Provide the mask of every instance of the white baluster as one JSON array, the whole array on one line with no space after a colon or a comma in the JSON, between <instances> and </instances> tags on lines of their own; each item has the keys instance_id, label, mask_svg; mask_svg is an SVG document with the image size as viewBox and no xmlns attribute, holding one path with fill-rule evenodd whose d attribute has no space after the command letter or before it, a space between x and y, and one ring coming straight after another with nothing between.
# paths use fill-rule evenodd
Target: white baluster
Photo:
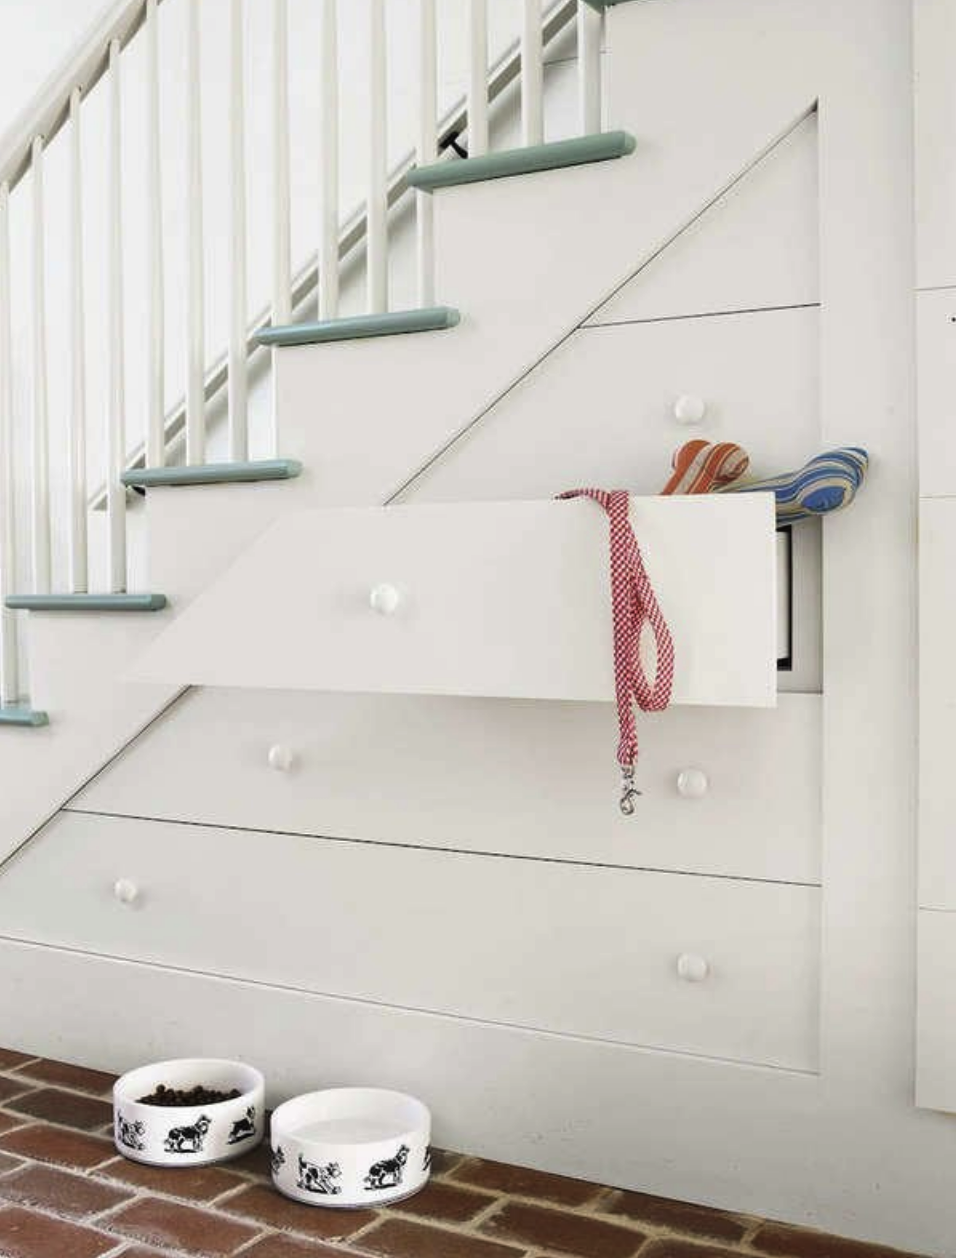
<instances>
[{"instance_id":1,"label":"white baluster","mask_svg":"<svg viewBox=\"0 0 956 1258\"><path fill-rule=\"evenodd\" d=\"M231 13L230 138L230 328L228 374L229 457L235 462L248 459L247 261L247 205L245 151L245 90L244 75L243 0L232 0Z\"/></svg>"},{"instance_id":2,"label":"white baluster","mask_svg":"<svg viewBox=\"0 0 956 1258\"><path fill-rule=\"evenodd\" d=\"M288 0L274 0L273 69L273 121L274 267L273 323L279 325L289 323L291 319L290 164L288 65Z\"/></svg>"},{"instance_id":3,"label":"white baluster","mask_svg":"<svg viewBox=\"0 0 956 1258\"><path fill-rule=\"evenodd\" d=\"M32 341L33 408L32 419L32 539L33 585L35 593L49 593L51 586L51 554L47 372L45 268L45 218L43 173L44 139L38 136L33 140L31 155L32 177L32 228L33 234L32 267L33 302Z\"/></svg>"},{"instance_id":4,"label":"white baluster","mask_svg":"<svg viewBox=\"0 0 956 1258\"><path fill-rule=\"evenodd\" d=\"M469 0L469 70L467 104L468 122L468 156L478 156L488 152L488 109L487 88L488 66L488 33L487 0Z\"/></svg>"},{"instance_id":5,"label":"white baluster","mask_svg":"<svg viewBox=\"0 0 956 1258\"><path fill-rule=\"evenodd\" d=\"M367 299L368 313L382 313L388 310L387 202L387 76L385 15L384 0L368 0L369 26L369 118L369 179L367 199Z\"/></svg>"},{"instance_id":6,"label":"white baluster","mask_svg":"<svg viewBox=\"0 0 956 1258\"><path fill-rule=\"evenodd\" d=\"M578 0L577 23L579 110L579 124L582 135L597 134L601 129L601 99L602 81L601 48L602 18L600 12L596 10L585 0Z\"/></svg>"},{"instance_id":7,"label":"white baluster","mask_svg":"<svg viewBox=\"0 0 956 1258\"><path fill-rule=\"evenodd\" d=\"M16 528L12 440L13 422L10 247L9 238L9 187L5 182L0 187L0 706L15 705L19 698L19 681L16 614L5 607L5 598L15 592Z\"/></svg>"},{"instance_id":8,"label":"white baluster","mask_svg":"<svg viewBox=\"0 0 956 1258\"><path fill-rule=\"evenodd\" d=\"M521 65L522 144L528 146L542 143L544 138L543 117L543 64L542 19L540 0L522 0Z\"/></svg>"},{"instance_id":9,"label":"white baluster","mask_svg":"<svg viewBox=\"0 0 956 1258\"><path fill-rule=\"evenodd\" d=\"M165 463L165 307L160 113L160 95L157 0L147 0L145 22L146 56L146 213L148 310L147 325L147 424L146 457L147 467L162 467Z\"/></svg>"},{"instance_id":10,"label":"white baluster","mask_svg":"<svg viewBox=\"0 0 956 1258\"><path fill-rule=\"evenodd\" d=\"M325 320L337 318L339 302L339 113L337 0L323 0L320 33L320 117L319 134L320 156L320 231L318 293L319 318Z\"/></svg>"},{"instance_id":11,"label":"white baluster","mask_svg":"<svg viewBox=\"0 0 956 1258\"><path fill-rule=\"evenodd\" d=\"M187 280L186 287L186 455L188 464L202 464L205 458L205 405L204 372L205 367L203 205L201 110L201 62L199 0L187 0L187 94L186 145L187 150L186 213Z\"/></svg>"},{"instance_id":12,"label":"white baluster","mask_svg":"<svg viewBox=\"0 0 956 1258\"><path fill-rule=\"evenodd\" d=\"M86 395L85 285L84 281L81 122L81 91L76 88L70 96L71 206L70 258L71 320L71 366L72 388L69 453L70 509L69 550L70 590L75 593L87 591L87 553Z\"/></svg>"},{"instance_id":13,"label":"white baluster","mask_svg":"<svg viewBox=\"0 0 956 1258\"><path fill-rule=\"evenodd\" d=\"M120 65L121 46L117 38L109 45L108 218L108 372L107 499L109 588L111 592L123 592L126 586L126 492L120 478L124 469L126 447L125 434L125 415L122 212L122 131Z\"/></svg>"},{"instance_id":14,"label":"white baluster","mask_svg":"<svg viewBox=\"0 0 956 1258\"><path fill-rule=\"evenodd\" d=\"M419 0L419 123L416 159L419 166L433 163L437 156L437 60L435 0ZM416 189L417 265L417 285L418 303L420 307L432 306L435 300L434 283L434 197L426 192Z\"/></svg>"}]
</instances>

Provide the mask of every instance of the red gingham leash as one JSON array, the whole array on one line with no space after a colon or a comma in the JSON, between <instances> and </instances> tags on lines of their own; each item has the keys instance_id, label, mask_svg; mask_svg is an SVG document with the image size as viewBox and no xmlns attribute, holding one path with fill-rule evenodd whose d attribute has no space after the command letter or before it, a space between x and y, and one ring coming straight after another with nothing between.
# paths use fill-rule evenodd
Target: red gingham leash
<instances>
[{"instance_id":1,"label":"red gingham leash","mask_svg":"<svg viewBox=\"0 0 956 1258\"><path fill-rule=\"evenodd\" d=\"M580 488L557 495L561 500L584 496L597 502L609 516L610 574L614 645L615 686L620 734L617 757L622 773L621 811L628 816L634 814L634 797L641 793L634 787L634 767L638 752L637 732L632 703L644 711L663 711L670 702L674 670L674 654L672 638L653 591L629 517L630 497L626 490L609 491L595 488ZM656 641L657 661L653 686L648 680L640 656L640 640L645 623L650 625Z\"/></svg>"}]
</instances>

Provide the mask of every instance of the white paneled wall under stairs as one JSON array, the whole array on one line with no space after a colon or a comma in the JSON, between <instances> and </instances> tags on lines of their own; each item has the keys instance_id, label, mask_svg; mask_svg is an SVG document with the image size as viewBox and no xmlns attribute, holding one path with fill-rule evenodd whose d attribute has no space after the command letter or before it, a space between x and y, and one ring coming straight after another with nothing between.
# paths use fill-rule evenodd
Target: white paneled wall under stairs
<instances>
[{"instance_id":1,"label":"white paneled wall under stairs","mask_svg":"<svg viewBox=\"0 0 956 1258\"><path fill-rule=\"evenodd\" d=\"M956 1232L951 1118L913 1105L913 957L907 783L912 777L909 473L909 200L897 177L911 155L909 21L895 0L759 5L752 0L348 0L146 0L119 5L0 155L0 219L12 241L0 297L4 577L4 707L0 737L0 1016L6 1043L109 1068L177 1053L241 1054L266 1069L272 1100L328 1082L371 1081L412 1090L431 1103L438 1143L565 1174L804 1223L942 1257ZM549 501L580 484L624 486L681 647L675 707L640 719L639 798L632 818L620 813L610 677L605 523L594 504ZM742 442L758 475L780 471L842 442L868 446L873 480L851 512L776 539L767 499L660 500L674 448L695 435ZM947 1055L923 1055L922 1104L949 1104ZM936 988L952 975L946 940L923 929ZM949 905L922 904L937 927Z\"/></svg>"}]
</instances>

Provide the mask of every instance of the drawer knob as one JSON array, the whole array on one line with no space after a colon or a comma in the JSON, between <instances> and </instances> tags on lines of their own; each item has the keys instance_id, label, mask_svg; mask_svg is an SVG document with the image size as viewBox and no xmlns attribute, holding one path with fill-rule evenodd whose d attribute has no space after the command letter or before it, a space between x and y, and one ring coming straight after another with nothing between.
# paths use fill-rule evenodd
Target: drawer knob
<instances>
[{"instance_id":1,"label":"drawer knob","mask_svg":"<svg viewBox=\"0 0 956 1258\"><path fill-rule=\"evenodd\" d=\"M692 425L700 423L704 419L706 412L706 404L703 399L695 395L684 394L678 397L674 406L674 416L677 422L683 425Z\"/></svg>"},{"instance_id":2,"label":"drawer knob","mask_svg":"<svg viewBox=\"0 0 956 1258\"><path fill-rule=\"evenodd\" d=\"M372 609L383 615L392 615L398 607L401 600L400 592L394 585L387 583L380 583L373 587L369 595L369 603Z\"/></svg>"},{"instance_id":3,"label":"drawer knob","mask_svg":"<svg viewBox=\"0 0 956 1258\"><path fill-rule=\"evenodd\" d=\"M138 886L134 881L124 878L120 878L114 883L113 892L116 899L123 904L130 905L137 903L140 897L140 891Z\"/></svg>"},{"instance_id":4,"label":"drawer knob","mask_svg":"<svg viewBox=\"0 0 956 1258\"><path fill-rule=\"evenodd\" d=\"M677 960L676 967L678 975L682 980L689 982L702 982L707 978L710 972L710 967L706 959L696 954L681 954Z\"/></svg>"},{"instance_id":5,"label":"drawer knob","mask_svg":"<svg viewBox=\"0 0 956 1258\"><path fill-rule=\"evenodd\" d=\"M709 783L706 773L699 768L689 767L680 771L677 776L677 790L682 797L690 799L699 799L707 793L709 787Z\"/></svg>"},{"instance_id":6,"label":"drawer knob","mask_svg":"<svg viewBox=\"0 0 956 1258\"><path fill-rule=\"evenodd\" d=\"M287 772L292 768L295 760L295 754L291 748L282 744L276 744L269 748L267 758L269 766L276 771Z\"/></svg>"}]
</instances>

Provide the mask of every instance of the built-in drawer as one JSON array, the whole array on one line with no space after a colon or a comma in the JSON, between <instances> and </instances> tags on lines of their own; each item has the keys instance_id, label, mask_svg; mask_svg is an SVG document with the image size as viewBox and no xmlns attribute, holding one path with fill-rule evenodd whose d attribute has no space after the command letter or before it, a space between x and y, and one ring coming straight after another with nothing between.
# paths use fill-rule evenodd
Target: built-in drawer
<instances>
[{"instance_id":1,"label":"built-in drawer","mask_svg":"<svg viewBox=\"0 0 956 1258\"><path fill-rule=\"evenodd\" d=\"M679 708L637 718L641 748L637 780L643 792L633 818L624 818L617 807L616 716L612 705L207 689L192 692L75 798L70 807L108 813L488 852L815 883L820 872L821 697L783 694L774 710L727 708Z\"/></svg>"},{"instance_id":2,"label":"built-in drawer","mask_svg":"<svg viewBox=\"0 0 956 1258\"><path fill-rule=\"evenodd\" d=\"M608 526L604 512L595 502L546 500L296 511L285 515L174 620L131 669L131 680L259 688L466 695L584 701L613 699L615 693L608 569ZM776 699L777 558L772 495L749 494L630 498L630 518L675 644L672 703L772 706Z\"/></svg>"},{"instance_id":3,"label":"built-in drawer","mask_svg":"<svg viewBox=\"0 0 956 1258\"><path fill-rule=\"evenodd\" d=\"M559 1033L804 1070L816 1068L819 890L814 888L471 855L64 813L0 876L0 918L6 936L364 1000Z\"/></svg>"},{"instance_id":4,"label":"built-in drawer","mask_svg":"<svg viewBox=\"0 0 956 1258\"><path fill-rule=\"evenodd\" d=\"M405 501L442 502L551 495L576 485L627 485L636 494L658 494L670 475L673 450L692 438L739 443L750 453L753 474L766 477L797 467L820 450L819 377L820 311L816 308L798 308L585 327L569 338L499 402L488 416L415 484ZM681 396L697 398L704 410L698 423L679 422L674 407Z\"/></svg>"},{"instance_id":5,"label":"built-in drawer","mask_svg":"<svg viewBox=\"0 0 956 1258\"><path fill-rule=\"evenodd\" d=\"M921 1107L956 1112L956 912L921 910L918 915L918 982L916 1103Z\"/></svg>"}]
</instances>

